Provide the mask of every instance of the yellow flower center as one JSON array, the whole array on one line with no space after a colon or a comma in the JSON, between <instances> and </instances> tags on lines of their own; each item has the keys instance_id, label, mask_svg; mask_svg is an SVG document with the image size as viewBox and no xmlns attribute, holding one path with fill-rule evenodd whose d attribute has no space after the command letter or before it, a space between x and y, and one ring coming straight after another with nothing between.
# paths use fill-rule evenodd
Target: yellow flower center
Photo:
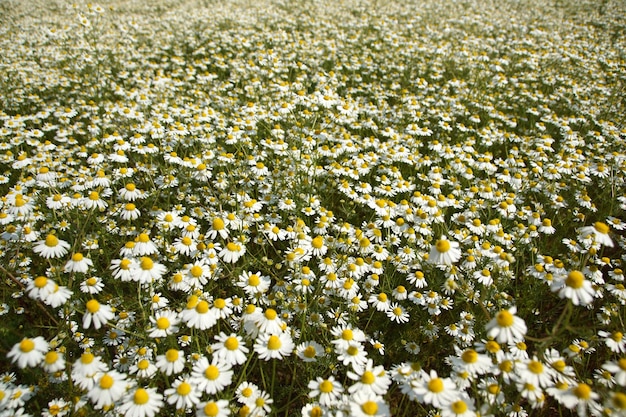
<instances>
[{"instance_id":1,"label":"yellow flower center","mask_svg":"<svg viewBox=\"0 0 626 417\"><path fill-rule=\"evenodd\" d=\"M264 314L267 319L269 320L273 320L277 317L277 313L274 309L268 308Z\"/></svg>"},{"instance_id":2,"label":"yellow flower center","mask_svg":"<svg viewBox=\"0 0 626 417\"><path fill-rule=\"evenodd\" d=\"M88 353L83 353L81 356L81 363L87 365L92 363L95 358L95 356L91 353L90 353L86 352Z\"/></svg>"},{"instance_id":3,"label":"yellow flower center","mask_svg":"<svg viewBox=\"0 0 626 417\"><path fill-rule=\"evenodd\" d=\"M541 374L543 371L543 365L541 362L532 360L532 361L529 362L528 367L529 371L535 374Z\"/></svg>"},{"instance_id":4,"label":"yellow flower center","mask_svg":"<svg viewBox=\"0 0 626 417\"><path fill-rule=\"evenodd\" d=\"M342 331L342 339L348 341L349 341L353 340L354 334L353 336L353 331L350 329L346 329Z\"/></svg>"},{"instance_id":5,"label":"yellow flower center","mask_svg":"<svg viewBox=\"0 0 626 417\"><path fill-rule=\"evenodd\" d=\"M33 340L31 339L23 339L20 344L20 351L24 353L27 353L31 351L35 348L35 344Z\"/></svg>"},{"instance_id":6,"label":"yellow flower center","mask_svg":"<svg viewBox=\"0 0 626 417\"><path fill-rule=\"evenodd\" d=\"M177 388L176 391L178 395L185 396L189 394L191 392L192 388L190 384L186 382L182 382Z\"/></svg>"},{"instance_id":7,"label":"yellow flower center","mask_svg":"<svg viewBox=\"0 0 626 417\"><path fill-rule=\"evenodd\" d=\"M230 337L228 337L224 343L224 346L229 350L233 351L239 348L239 342L237 338L232 336Z\"/></svg>"},{"instance_id":8,"label":"yellow flower center","mask_svg":"<svg viewBox=\"0 0 626 417\"><path fill-rule=\"evenodd\" d=\"M94 191L92 191L91 193L90 191L89 198L90 200L95 201L99 200L100 197L98 192Z\"/></svg>"},{"instance_id":9,"label":"yellow flower center","mask_svg":"<svg viewBox=\"0 0 626 417\"><path fill-rule=\"evenodd\" d=\"M444 389L444 384L442 379L440 378L434 378L429 381L428 386L429 391L436 393L441 393Z\"/></svg>"},{"instance_id":10,"label":"yellow flower center","mask_svg":"<svg viewBox=\"0 0 626 417\"><path fill-rule=\"evenodd\" d=\"M121 270L129 270L131 265L131 261L128 259L122 259L119 265Z\"/></svg>"},{"instance_id":11,"label":"yellow flower center","mask_svg":"<svg viewBox=\"0 0 626 417\"><path fill-rule=\"evenodd\" d=\"M237 252L240 250L240 246L237 244L233 242L229 242L226 246L227 250L233 252Z\"/></svg>"},{"instance_id":12,"label":"yellow flower center","mask_svg":"<svg viewBox=\"0 0 626 417\"><path fill-rule=\"evenodd\" d=\"M49 247L56 247L59 243L59 241L57 237L51 234L48 234L45 240L45 245Z\"/></svg>"},{"instance_id":13,"label":"yellow flower center","mask_svg":"<svg viewBox=\"0 0 626 417\"><path fill-rule=\"evenodd\" d=\"M575 270L569 273L565 281L565 283L568 287L572 288L577 289L582 287L585 279L583 273L579 271Z\"/></svg>"},{"instance_id":14,"label":"yellow flower center","mask_svg":"<svg viewBox=\"0 0 626 417\"><path fill-rule=\"evenodd\" d=\"M513 325L514 319L513 315L508 311L507 310L503 310L496 314L496 320L498 324L498 326L503 327L509 327Z\"/></svg>"},{"instance_id":15,"label":"yellow flower center","mask_svg":"<svg viewBox=\"0 0 626 417\"><path fill-rule=\"evenodd\" d=\"M75 253L72 257L72 261L77 262L78 262L82 261L84 257L83 256L81 253Z\"/></svg>"},{"instance_id":16,"label":"yellow flower center","mask_svg":"<svg viewBox=\"0 0 626 417\"><path fill-rule=\"evenodd\" d=\"M275 335L271 335L268 341L268 349L273 350L277 350L281 348L282 344L282 343L279 337Z\"/></svg>"},{"instance_id":17,"label":"yellow flower center","mask_svg":"<svg viewBox=\"0 0 626 417\"><path fill-rule=\"evenodd\" d=\"M134 211L136 208L135 204L131 203L127 203L126 205L125 203L125 210L128 211Z\"/></svg>"},{"instance_id":18,"label":"yellow flower center","mask_svg":"<svg viewBox=\"0 0 626 417\"><path fill-rule=\"evenodd\" d=\"M216 307L218 309L222 309L226 307L226 302L224 299L220 298L219 298L214 301L214 307Z\"/></svg>"},{"instance_id":19,"label":"yellow flower center","mask_svg":"<svg viewBox=\"0 0 626 417\"><path fill-rule=\"evenodd\" d=\"M601 234L608 234L610 229L608 225L602 222L598 222L600 221L594 223L594 227L597 232Z\"/></svg>"},{"instance_id":20,"label":"yellow flower center","mask_svg":"<svg viewBox=\"0 0 626 417\"><path fill-rule=\"evenodd\" d=\"M199 265L194 265L190 270L190 272L193 278L199 278L203 275L203 271L202 267L198 266Z\"/></svg>"},{"instance_id":21,"label":"yellow flower center","mask_svg":"<svg viewBox=\"0 0 626 417\"><path fill-rule=\"evenodd\" d=\"M444 253L450 250L451 245L450 245L449 241L445 240L437 240L436 244L435 245L436 250L441 253Z\"/></svg>"},{"instance_id":22,"label":"yellow flower center","mask_svg":"<svg viewBox=\"0 0 626 417\"><path fill-rule=\"evenodd\" d=\"M49 351L45 356L45 362L50 365L56 363L59 357L57 352L55 351Z\"/></svg>"},{"instance_id":23,"label":"yellow flower center","mask_svg":"<svg viewBox=\"0 0 626 417\"><path fill-rule=\"evenodd\" d=\"M125 189L130 192L134 192L136 188L135 184L131 183L130 183L125 186Z\"/></svg>"},{"instance_id":24,"label":"yellow flower center","mask_svg":"<svg viewBox=\"0 0 626 417\"><path fill-rule=\"evenodd\" d=\"M48 280L46 277L40 276L34 280L34 283L35 287L40 288L44 288L47 284Z\"/></svg>"},{"instance_id":25,"label":"yellow flower center","mask_svg":"<svg viewBox=\"0 0 626 417\"><path fill-rule=\"evenodd\" d=\"M91 299L86 303L86 307L89 312L93 314L99 311L100 307L100 303L96 300L95 299Z\"/></svg>"},{"instance_id":26,"label":"yellow flower center","mask_svg":"<svg viewBox=\"0 0 626 417\"><path fill-rule=\"evenodd\" d=\"M100 388L105 389L110 389L113 385L115 381L114 380L109 374L104 374L100 380L99 384Z\"/></svg>"},{"instance_id":27,"label":"yellow flower center","mask_svg":"<svg viewBox=\"0 0 626 417\"><path fill-rule=\"evenodd\" d=\"M499 344L497 342L493 341L488 341L485 345L486 350L491 353L497 353L501 349Z\"/></svg>"},{"instance_id":28,"label":"yellow flower center","mask_svg":"<svg viewBox=\"0 0 626 417\"><path fill-rule=\"evenodd\" d=\"M334 387L332 382L328 380L324 380L321 384L320 382L319 388L322 393L328 393L332 392Z\"/></svg>"},{"instance_id":29,"label":"yellow flower center","mask_svg":"<svg viewBox=\"0 0 626 417\"><path fill-rule=\"evenodd\" d=\"M150 239L149 235L145 233L141 233L137 238L138 242L144 243L148 243Z\"/></svg>"},{"instance_id":30,"label":"yellow flower center","mask_svg":"<svg viewBox=\"0 0 626 417\"><path fill-rule=\"evenodd\" d=\"M309 345L310 346L307 346L303 352L303 355L307 358L314 358L316 355L316 350L313 346Z\"/></svg>"},{"instance_id":31,"label":"yellow flower center","mask_svg":"<svg viewBox=\"0 0 626 417\"><path fill-rule=\"evenodd\" d=\"M140 266L142 270L146 270L147 271L152 270L154 263L151 258L147 257L141 257L140 262Z\"/></svg>"},{"instance_id":32,"label":"yellow flower center","mask_svg":"<svg viewBox=\"0 0 626 417\"><path fill-rule=\"evenodd\" d=\"M215 380L219 377L220 373L218 367L214 365L209 365L206 369L204 373L205 373L205 377L210 380Z\"/></svg>"},{"instance_id":33,"label":"yellow flower center","mask_svg":"<svg viewBox=\"0 0 626 417\"><path fill-rule=\"evenodd\" d=\"M202 300L198 302L198 303L195 307L196 312L200 314L204 314L207 313L209 309L209 305L207 301L203 300Z\"/></svg>"},{"instance_id":34,"label":"yellow flower center","mask_svg":"<svg viewBox=\"0 0 626 417\"><path fill-rule=\"evenodd\" d=\"M590 386L584 383L580 383L577 387L573 389L573 392L575 396L579 398L584 400L588 400L591 397L592 391Z\"/></svg>"},{"instance_id":35,"label":"yellow flower center","mask_svg":"<svg viewBox=\"0 0 626 417\"><path fill-rule=\"evenodd\" d=\"M324 240L323 242L323 237L319 236L318 236L314 238L311 243L312 245L315 249L319 249L323 247Z\"/></svg>"},{"instance_id":36,"label":"yellow flower center","mask_svg":"<svg viewBox=\"0 0 626 417\"><path fill-rule=\"evenodd\" d=\"M462 355L461 356L462 360L466 363L475 363L478 359L478 355L476 351L472 349L467 349L469 350L464 351Z\"/></svg>"},{"instance_id":37,"label":"yellow flower center","mask_svg":"<svg viewBox=\"0 0 626 417\"><path fill-rule=\"evenodd\" d=\"M626 410L626 394L618 392L616 393L615 393L613 397L612 402L614 406L617 410Z\"/></svg>"},{"instance_id":38,"label":"yellow flower center","mask_svg":"<svg viewBox=\"0 0 626 417\"><path fill-rule=\"evenodd\" d=\"M463 400L459 400L454 402L450 405L452 411L456 414L462 414L466 412L468 407L467 406L467 405Z\"/></svg>"},{"instance_id":39,"label":"yellow flower center","mask_svg":"<svg viewBox=\"0 0 626 417\"><path fill-rule=\"evenodd\" d=\"M361 410L367 415L376 415L376 414L378 410L378 406L376 402L372 401L365 401L361 406Z\"/></svg>"},{"instance_id":40,"label":"yellow flower center","mask_svg":"<svg viewBox=\"0 0 626 417\"><path fill-rule=\"evenodd\" d=\"M257 274L253 274L249 276L248 280L248 284L251 286L255 287L259 285L260 283L260 278Z\"/></svg>"},{"instance_id":41,"label":"yellow flower center","mask_svg":"<svg viewBox=\"0 0 626 417\"><path fill-rule=\"evenodd\" d=\"M145 370L149 368L150 362L146 359L141 359L137 364L137 368L140 370Z\"/></svg>"},{"instance_id":42,"label":"yellow flower center","mask_svg":"<svg viewBox=\"0 0 626 417\"><path fill-rule=\"evenodd\" d=\"M218 405L214 402L210 402L205 405L205 406L203 410L205 414L209 417L213 417L217 416L220 410L219 409Z\"/></svg>"},{"instance_id":43,"label":"yellow flower center","mask_svg":"<svg viewBox=\"0 0 626 417\"><path fill-rule=\"evenodd\" d=\"M156 325L158 329L163 330L168 329L170 326L170 322L168 318L164 317L161 317L156 320Z\"/></svg>"},{"instance_id":44,"label":"yellow flower center","mask_svg":"<svg viewBox=\"0 0 626 417\"><path fill-rule=\"evenodd\" d=\"M174 362L178 360L179 356L179 352L175 349L170 349L166 352L165 356L167 361L170 362Z\"/></svg>"},{"instance_id":45,"label":"yellow flower center","mask_svg":"<svg viewBox=\"0 0 626 417\"><path fill-rule=\"evenodd\" d=\"M217 231L222 230L225 228L225 224L223 220L220 218L215 218L212 223L212 228Z\"/></svg>"}]
</instances>

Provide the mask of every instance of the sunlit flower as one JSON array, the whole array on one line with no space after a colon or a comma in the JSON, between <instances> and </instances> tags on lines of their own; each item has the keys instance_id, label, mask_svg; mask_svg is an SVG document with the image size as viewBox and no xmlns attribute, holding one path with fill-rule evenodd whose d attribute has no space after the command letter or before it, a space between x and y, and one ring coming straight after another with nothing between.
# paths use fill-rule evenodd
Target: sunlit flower
<instances>
[{"instance_id":1,"label":"sunlit flower","mask_svg":"<svg viewBox=\"0 0 626 417\"><path fill-rule=\"evenodd\" d=\"M246 251L245 246L239 243L229 242L223 247L219 253L220 258L227 263L236 263L239 259Z\"/></svg>"},{"instance_id":2,"label":"sunlit flower","mask_svg":"<svg viewBox=\"0 0 626 417\"><path fill-rule=\"evenodd\" d=\"M593 236L594 240L598 243L607 247L612 247L615 245L609 235L610 229L609 225L605 223L597 221L593 225L580 228L579 233L580 239L585 239L589 236Z\"/></svg>"},{"instance_id":3,"label":"sunlit flower","mask_svg":"<svg viewBox=\"0 0 626 417\"><path fill-rule=\"evenodd\" d=\"M461 251L459 248L459 243L454 241L450 241L443 235L431 248L428 259L429 262L438 265L451 265L457 262L461 257Z\"/></svg>"},{"instance_id":4,"label":"sunlit flower","mask_svg":"<svg viewBox=\"0 0 626 417\"><path fill-rule=\"evenodd\" d=\"M82 324L84 329L88 328L93 324L94 329L98 329L107 323L108 321L113 319L115 315L109 305L100 303L94 299L90 299L86 304L86 310L84 315Z\"/></svg>"},{"instance_id":5,"label":"sunlit flower","mask_svg":"<svg viewBox=\"0 0 626 417\"><path fill-rule=\"evenodd\" d=\"M96 409L102 409L105 407L112 405L122 398L126 390L127 386L126 375L114 370L100 373L95 376L95 383L91 389L87 392L87 396L91 401Z\"/></svg>"},{"instance_id":6,"label":"sunlit flower","mask_svg":"<svg viewBox=\"0 0 626 417\"><path fill-rule=\"evenodd\" d=\"M119 412L126 416L133 417L152 417L158 413L163 405L163 396L157 392L156 388L145 388L139 387L126 393L119 406Z\"/></svg>"},{"instance_id":7,"label":"sunlit flower","mask_svg":"<svg viewBox=\"0 0 626 417\"><path fill-rule=\"evenodd\" d=\"M329 378L325 379L321 377L317 377L315 380L309 381L308 385L307 385L310 390L309 395L310 398L317 398L317 400L321 405L329 407L335 405L334 403L337 401L344 390L340 383L335 380L334 376L330 376Z\"/></svg>"},{"instance_id":8,"label":"sunlit flower","mask_svg":"<svg viewBox=\"0 0 626 417\"><path fill-rule=\"evenodd\" d=\"M12 362L17 364L19 368L34 367L40 364L44 359L49 346L48 342L41 336L37 336L33 338L25 338L20 342L14 345L11 350L7 353L7 357L12 360Z\"/></svg>"},{"instance_id":9,"label":"sunlit flower","mask_svg":"<svg viewBox=\"0 0 626 417\"><path fill-rule=\"evenodd\" d=\"M517 310L517 307L512 307L507 310L500 310L495 316L486 326L487 334L489 337L493 338L499 343L516 343L523 340L527 330L524 320L515 315Z\"/></svg>"},{"instance_id":10,"label":"sunlit flower","mask_svg":"<svg viewBox=\"0 0 626 417\"><path fill-rule=\"evenodd\" d=\"M571 300L574 305L587 305L594 301L595 291L590 280L585 279L584 274L580 271L572 270L563 278L554 280L552 284L552 291L558 292L559 298L567 298Z\"/></svg>"},{"instance_id":11,"label":"sunlit flower","mask_svg":"<svg viewBox=\"0 0 626 417\"><path fill-rule=\"evenodd\" d=\"M227 336L224 332L220 332L220 334L215 336L215 338L218 342L211 345L214 355L221 359L225 362L233 365L237 364L238 365L243 364L247 359L247 354L249 350L245 345L241 336L239 336L233 333Z\"/></svg>"},{"instance_id":12,"label":"sunlit flower","mask_svg":"<svg viewBox=\"0 0 626 417\"><path fill-rule=\"evenodd\" d=\"M265 333L261 333L257 338L254 345L254 350L258 355L260 359L268 361L271 359L282 359L283 357L291 355L295 347L292 338L286 333L275 334Z\"/></svg>"},{"instance_id":13,"label":"sunlit flower","mask_svg":"<svg viewBox=\"0 0 626 417\"><path fill-rule=\"evenodd\" d=\"M390 416L390 411L389 407L382 397L373 393L365 391L357 391L349 398L349 404L350 416L355 417L361 417L380 416L378 417Z\"/></svg>"},{"instance_id":14,"label":"sunlit flower","mask_svg":"<svg viewBox=\"0 0 626 417\"><path fill-rule=\"evenodd\" d=\"M149 337L156 338L162 338L177 333L179 328L180 318L175 311L167 310L162 310L157 312L154 317L150 316L150 320L153 326L149 329Z\"/></svg>"},{"instance_id":15,"label":"sunlit flower","mask_svg":"<svg viewBox=\"0 0 626 417\"><path fill-rule=\"evenodd\" d=\"M173 348L169 349L163 354L157 356L156 365L159 369L163 373L168 376L180 373L184 368L186 361L184 352Z\"/></svg>"},{"instance_id":16,"label":"sunlit flower","mask_svg":"<svg viewBox=\"0 0 626 417\"><path fill-rule=\"evenodd\" d=\"M164 394L167 399L167 404L173 404L177 410L186 410L191 409L200 402L200 398L201 394L198 390L195 384L192 383L189 378L183 377L179 377L172 383L172 387L165 390Z\"/></svg>"},{"instance_id":17,"label":"sunlit flower","mask_svg":"<svg viewBox=\"0 0 626 417\"><path fill-rule=\"evenodd\" d=\"M190 378L190 382L194 384L200 392L204 392L210 394L215 394L222 391L231 384L233 375L232 365L216 357L209 362L208 358L203 356L193 364Z\"/></svg>"},{"instance_id":18,"label":"sunlit flower","mask_svg":"<svg viewBox=\"0 0 626 417\"><path fill-rule=\"evenodd\" d=\"M229 416L231 412L230 410L228 401L221 399L222 400L210 401L202 402L197 405L197 410L196 417L225 417Z\"/></svg>"},{"instance_id":19,"label":"sunlit flower","mask_svg":"<svg viewBox=\"0 0 626 417\"><path fill-rule=\"evenodd\" d=\"M58 238L53 234L48 234L45 240L38 241L33 248L33 251L43 257L48 259L53 258L58 258L63 256L68 253L69 247L70 249L70 244L65 241Z\"/></svg>"},{"instance_id":20,"label":"sunlit flower","mask_svg":"<svg viewBox=\"0 0 626 417\"><path fill-rule=\"evenodd\" d=\"M93 264L92 260L86 257L81 253L77 252L72 255L71 259L67 262L65 266L64 271L69 273L73 272L82 273L86 273Z\"/></svg>"}]
</instances>

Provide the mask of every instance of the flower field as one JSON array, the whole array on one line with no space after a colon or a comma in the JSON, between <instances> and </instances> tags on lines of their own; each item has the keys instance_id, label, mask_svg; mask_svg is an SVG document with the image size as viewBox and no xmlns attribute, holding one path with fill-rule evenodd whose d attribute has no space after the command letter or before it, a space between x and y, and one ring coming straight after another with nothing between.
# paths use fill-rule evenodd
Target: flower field
<instances>
[{"instance_id":1,"label":"flower field","mask_svg":"<svg viewBox=\"0 0 626 417\"><path fill-rule=\"evenodd\" d=\"M428 416L626 416L626 6L622 1L462 0L311 0L183 0L87 2L0 2L0 316L0 416Z\"/></svg>"}]
</instances>

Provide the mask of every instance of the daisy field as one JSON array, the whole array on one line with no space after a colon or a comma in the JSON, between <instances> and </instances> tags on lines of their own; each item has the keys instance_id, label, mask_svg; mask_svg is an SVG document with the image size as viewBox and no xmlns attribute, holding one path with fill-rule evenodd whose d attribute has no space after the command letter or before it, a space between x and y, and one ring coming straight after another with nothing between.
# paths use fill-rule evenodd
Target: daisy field
<instances>
[{"instance_id":1,"label":"daisy field","mask_svg":"<svg viewBox=\"0 0 626 417\"><path fill-rule=\"evenodd\" d=\"M242 416L445 416L626 416L626 7L622 1L458 0L295 0L187 0L75 2L6 0L0 3L0 336L0 417L9 416Z\"/></svg>"}]
</instances>

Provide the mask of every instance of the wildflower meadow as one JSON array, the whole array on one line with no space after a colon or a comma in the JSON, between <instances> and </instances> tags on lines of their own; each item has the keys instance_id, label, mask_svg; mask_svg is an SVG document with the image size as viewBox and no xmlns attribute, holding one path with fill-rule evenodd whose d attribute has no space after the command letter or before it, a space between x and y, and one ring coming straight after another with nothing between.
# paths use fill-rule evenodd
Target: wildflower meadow
<instances>
[{"instance_id":1,"label":"wildflower meadow","mask_svg":"<svg viewBox=\"0 0 626 417\"><path fill-rule=\"evenodd\" d=\"M523 417L528 416L626 416L626 3L620 0L182 0L75 2L60 0L4 1L0 10L0 417L17 416L213 416L357 416Z\"/></svg>"}]
</instances>

